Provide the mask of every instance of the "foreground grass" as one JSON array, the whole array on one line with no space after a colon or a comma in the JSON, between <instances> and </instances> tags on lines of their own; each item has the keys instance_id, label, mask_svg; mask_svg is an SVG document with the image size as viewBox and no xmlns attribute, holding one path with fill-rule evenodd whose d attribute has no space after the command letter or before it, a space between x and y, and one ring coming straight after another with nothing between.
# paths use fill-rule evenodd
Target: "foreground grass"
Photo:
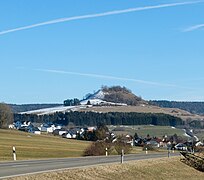
<instances>
[{"instance_id":1,"label":"foreground grass","mask_svg":"<svg viewBox=\"0 0 204 180\"><path fill-rule=\"evenodd\" d=\"M26 176L11 178L17 180L39 180L37 179L46 180L51 179L53 180L64 179L79 180L77 179L86 180L101 180L106 179L111 180L115 179L120 180L132 180L136 179L155 180L161 179L159 180L169 179L173 180L177 179L182 180L188 180L186 179L192 180L194 179L199 180L204 179L204 173L198 171L184 164L180 161L178 157L174 158L163 158L147 160L134 161L122 164L114 164L97 166L84 168L65 170L67 171L62 171L46 173L34 175Z\"/></svg>"},{"instance_id":2,"label":"foreground grass","mask_svg":"<svg viewBox=\"0 0 204 180\"><path fill-rule=\"evenodd\" d=\"M31 159L52 158L73 157L82 156L84 150L88 147L90 143L89 142L73 140L63 139L65 138L51 136L47 135L36 135L18 131L14 130L4 130L0 129L0 161L9 160L13 160L12 157L12 147L14 146L16 147L17 159L20 160Z\"/></svg>"}]
</instances>

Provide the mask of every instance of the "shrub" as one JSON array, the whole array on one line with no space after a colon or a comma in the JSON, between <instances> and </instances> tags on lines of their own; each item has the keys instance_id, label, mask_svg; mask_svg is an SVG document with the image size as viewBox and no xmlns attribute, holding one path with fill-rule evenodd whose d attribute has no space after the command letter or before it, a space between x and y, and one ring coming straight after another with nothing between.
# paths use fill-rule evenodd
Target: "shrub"
<instances>
[{"instance_id":1,"label":"shrub","mask_svg":"<svg viewBox=\"0 0 204 180\"><path fill-rule=\"evenodd\" d=\"M149 144L145 144L143 147L143 151L147 151L145 150L152 151L157 151L157 148L156 148Z\"/></svg>"},{"instance_id":2,"label":"shrub","mask_svg":"<svg viewBox=\"0 0 204 180\"><path fill-rule=\"evenodd\" d=\"M125 154L128 154L131 150L132 149L131 145L126 143L122 142L109 143L104 141L99 141L92 143L84 152L84 156L96 156L105 155L106 151L106 147L108 150L108 154L112 154L110 153L114 152L114 155L117 151L117 154L121 154L122 149L123 149Z\"/></svg>"},{"instance_id":3,"label":"shrub","mask_svg":"<svg viewBox=\"0 0 204 180\"><path fill-rule=\"evenodd\" d=\"M84 152L84 156L96 156L105 155L106 151L106 147L108 150L108 154L110 154L113 149L112 146L112 144L104 142L105 141L99 141L92 143Z\"/></svg>"},{"instance_id":4,"label":"shrub","mask_svg":"<svg viewBox=\"0 0 204 180\"><path fill-rule=\"evenodd\" d=\"M120 153L121 155L122 149L124 150L124 154L128 154L131 150L132 149L131 145L124 142L117 142L115 143L114 144L115 149L119 155Z\"/></svg>"}]
</instances>

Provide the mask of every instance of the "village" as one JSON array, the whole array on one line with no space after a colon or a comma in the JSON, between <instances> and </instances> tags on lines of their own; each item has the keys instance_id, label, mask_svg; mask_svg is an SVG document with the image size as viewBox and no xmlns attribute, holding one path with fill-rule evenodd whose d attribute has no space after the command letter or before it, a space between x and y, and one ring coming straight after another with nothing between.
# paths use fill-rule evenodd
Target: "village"
<instances>
[{"instance_id":1,"label":"village","mask_svg":"<svg viewBox=\"0 0 204 180\"><path fill-rule=\"evenodd\" d=\"M174 150L194 152L195 150L200 149L197 147L203 147L204 145L195 135L193 135L192 131L186 130L186 134L188 135L189 139L184 139L176 135L178 134L172 134L171 136L163 135L162 137L158 137L154 136L152 137L148 134L144 137L139 136L136 131L134 135L126 133L127 134L116 135L113 129L111 132L103 123L102 125L103 131L103 135L100 135L100 137L96 137L96 132L100 127L77 127L71 124L70 126L63 126L58 124L48 123L33 123L29 121L25 121L21 122L17 121L12 124L10 124L8 128L35 134L37 135L46 134L55 136L59 136L63 138L70 139L90 141L99 141L97 140L107 141L111 143L117 142L119 138L120 141L132 147L134 146L143 147L143 150L147 150L156 151L160 149L167 150ZM124 128L121 125L120 128Z\"/></svg>"}]
</instances>

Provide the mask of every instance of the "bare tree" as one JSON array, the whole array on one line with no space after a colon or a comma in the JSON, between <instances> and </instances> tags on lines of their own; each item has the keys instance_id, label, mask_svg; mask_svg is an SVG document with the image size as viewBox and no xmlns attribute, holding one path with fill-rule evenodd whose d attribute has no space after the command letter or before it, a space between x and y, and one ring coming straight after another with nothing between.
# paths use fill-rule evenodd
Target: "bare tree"
<instances>
[{"instance_id":1,"label":"bare tree","mask_svg":"<svg viewBox=\"0 0 204 180\"><path fill-rule=\"evenodd\" d=\"M8 128L8 125L12 123L13 123L13 114L11 109L8 105L4 103L0 103L0 128Z\"/></svg>"}]
</instances>

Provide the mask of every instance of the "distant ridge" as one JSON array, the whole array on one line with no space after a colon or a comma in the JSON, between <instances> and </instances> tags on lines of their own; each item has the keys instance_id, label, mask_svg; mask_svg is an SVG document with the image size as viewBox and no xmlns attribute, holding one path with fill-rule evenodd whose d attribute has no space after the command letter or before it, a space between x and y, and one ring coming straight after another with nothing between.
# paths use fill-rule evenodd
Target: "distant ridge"
<instances>
[{"instance_id":1,"label":"distant ridge","mask_svg":"<svg viewBox=\"0 0 204 180\"><path fill-rule=\"evenodd\" d=\"M204 115L204 102L195 102L175 101L159 100L153 100L148 102L150 103L150 104L158 106L162 108L178 108L184 110L185 110L191 113L196 114Z\"/></svg>"},{"instance_id":2,"label":"distant ridge","mask_svg":"<svg viewBox=\"0 0 204 180\"><path fill-rule=\"evenodd\" d=\"M55 103L51 104L19 104L21 105L15 104L9 104L9 105L14 113L24 112L29 111L41 109L46 108L50 108L58 106L60 106L63 104L58 104Z\"/></svg>"}]
</instances>

